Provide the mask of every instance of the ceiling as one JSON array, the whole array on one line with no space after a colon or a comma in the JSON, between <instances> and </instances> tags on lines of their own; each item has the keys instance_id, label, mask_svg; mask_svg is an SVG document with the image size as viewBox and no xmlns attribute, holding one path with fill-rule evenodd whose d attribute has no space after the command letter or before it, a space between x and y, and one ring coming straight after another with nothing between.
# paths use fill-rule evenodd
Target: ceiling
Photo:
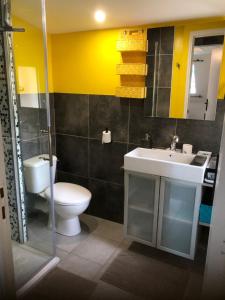
<instances>
[{"instance_id":1,"label":"ceiling","mask_svg":"<svg viewBox=\"0 0 225 300\"><path fill-rule=\"evenodd\" d=\"M59 33L91 30L122 27L157 23L207 17L221 17L225 16L225 5L224 0L46 0L47 18L47 24L48 32L53 33ZM40 24L40 6L41 0L12 0L12 13L28 21L34 25ZM97 9L101 9L105 11L107 16L106 21L102 24L96 23L94 19L94 13Z\"/></svg>"}]
</instances>

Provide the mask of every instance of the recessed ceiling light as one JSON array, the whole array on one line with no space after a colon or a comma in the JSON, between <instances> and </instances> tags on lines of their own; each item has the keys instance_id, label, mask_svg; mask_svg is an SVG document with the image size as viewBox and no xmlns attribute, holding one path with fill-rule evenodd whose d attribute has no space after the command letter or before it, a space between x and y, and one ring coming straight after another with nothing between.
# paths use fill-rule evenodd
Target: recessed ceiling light
<instances>
[{"instance_id":1,"label":"recessed ceiling light","mask_svg":"<svg viewBox=\"0 0 225 300\"><path fill-rule=\"evenodd\" d=\"M104 22L106 17L106 16L105 12L101 10L97 10L95 13L95 20L100 23Z\"/></svg>"}]
</instances>

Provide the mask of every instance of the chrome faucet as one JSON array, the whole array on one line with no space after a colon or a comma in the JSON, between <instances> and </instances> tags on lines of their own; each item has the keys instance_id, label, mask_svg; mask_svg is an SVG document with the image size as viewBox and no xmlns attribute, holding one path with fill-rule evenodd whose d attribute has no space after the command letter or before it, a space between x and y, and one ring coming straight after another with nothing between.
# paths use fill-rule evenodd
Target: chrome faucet
<instances>
[{"instance_id":1,"label":"chrome faucet","mask_svg":"<svg viewBox=\"0 0 225 300\"><path fill-rule=\"evenodd\" d=\"M171 151L176 151L176 145L179 141L179 137L177 135L173 136L173 137L170 148Z\"/></svg>"},{"instance_id":2,"label":"chrome faucet","mask_svg":"<svg viewBox=\"0 0 225 300\"><path fill-rule=\"evenodd\" d=\"M144 147L151 148L152 148L152 137L150 133L145 133L145 136L143 140L142 138L142 143Z\"/></svg>"}]
</instances>

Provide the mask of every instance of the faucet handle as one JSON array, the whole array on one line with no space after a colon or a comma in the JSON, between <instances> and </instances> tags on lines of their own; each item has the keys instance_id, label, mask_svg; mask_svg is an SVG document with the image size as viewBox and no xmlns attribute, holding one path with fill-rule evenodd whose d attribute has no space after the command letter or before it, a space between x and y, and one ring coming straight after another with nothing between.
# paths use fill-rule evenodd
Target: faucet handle
<instances>
[{"instance_id":1,"label":"faucet handle","mask_svg":"<svg viewBox=\"0 0 225 300\"><path fill-rule=\"evenodd\" d=\"M174 134L172 141L176 143L180 142L179 141L179 136L175 135Z\"/></svg>"},{"instance_id":2,"label":"faucet handle","mask_svg":"<svg viewBox=\"0 0 225 300\"><path fill-rule=\"evenodd\" d=\"M144 137L141 141L141 142L145 148L152 148L152 135L149 133L145 133Z\"/></svg>"},{"instance_id":3,"label":"faucet handle","mask_svg":"<svg viewBox=\"0 0 225 300\"><path fill-rule=\"evenodd\" d=\"M148 141L150 140L151 136L151 134L149 133L145 133L145 140Z\"/></svg>"}]
</instances>

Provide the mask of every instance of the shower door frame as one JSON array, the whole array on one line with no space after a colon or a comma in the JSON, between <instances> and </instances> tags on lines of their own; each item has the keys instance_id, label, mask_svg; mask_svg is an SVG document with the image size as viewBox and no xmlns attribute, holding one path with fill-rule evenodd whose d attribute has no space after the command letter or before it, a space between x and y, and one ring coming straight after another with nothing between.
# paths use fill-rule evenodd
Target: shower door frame
<instances>
[{"instance_id":1,"label":"shower door frame","mask_svg":"<svg viewBox=\"0 0 225 300\"><path fill-rule=\"evenodd\" d=\"M50 202L50 213L52 224L52 229L53 251L52 258L27 282L18 290L16 289L15 282L14 264L12 252L11 232L11 228L9 220L9 214L7 196L7 190L4 186L4 199L0 197L0 279L3 284L0 283L0 296L4 299L16 299L16 295L20 296L26 292L53 268L57 265L60 261L55 252L55 221L54 212L53 189L53 174L51 134L50 106L49 103L48 80L48 67L47 44L46 19L45 0L40 0L42 8L42 21L43 39L44 51L45 73L45 85L46 107L49 149L50 165L49 175L51 182L51 189L52 199ZM14 67L11 36L8 32L8 30L3 28L5 56L6 66L8 95L10 104L11 125L14 125L15 120L12 120L15 107L13 106L16 100L15 95L16 90L15 87L15 80ZM0 129L0 179L3 178L5 184L5 170L4 153L1 154L2 148L2 142L1 127ZM14 160L17 153L17 143L14 135L13 136ZM17 166L17 170L22 171L22 165ZM6 2L11 0L0 0L1 4ZM12 134L14 134L15 127L11 127ZM2 218L2 205L4 212L4 218ZM17 180L20 179L18 175ZM10 17L10 12L8 12L8 13ZM17 193L18 191L18 185L17 187Z\"/></svg>"},{"instance_id":2,"label":"shower door frame","mask_svg":"<svg viewBox=\"0 0 225 300\"><path fill-rule=\"evenodd\" d=\"M14 268L12 252L11 234L11 230L9 218L8 202L6 182L5 169L3 146L1 123L0 125L0 190L0 249L0 293L1 299L16 299L16 290L14 276Z\"/></svg>"},{"instance_id":3,"label":"shower door frame","mask_svg":"<svg viewBox=\"0 0 225 300\"><path fill-rule=\"evenodd\" d=\"M8 92L10 112L10 118L12 139L14 170L17 204L20 240L21 244L27 241L27 230L25 206L25 187L23 171L23 167L21 149L21 142L19 128L19 120L17 103L16 84L16 79L13 46L13 34L6 31L4 34L4 45L6 65ZM49 174L51 185L50 184L51 194L51 199L49 209L49 215L51 219L52 229L53 253L53 258L56 254L55 243L55 220L53 194L53 159L52 148L51 125L50 103L49 96L48 67L47 37L46 12L46 0L39 0L40 2L42 17L41 27L43 36L44 60L45 88L46 110L48 145L49 151L48 151L50 163ZM11 9L11 0L0 0L0 2L8 3L8 10L6 18L9 24L12 24ZM20 33L23 34L23 29Z\"/></svg>"}]
</instances>

